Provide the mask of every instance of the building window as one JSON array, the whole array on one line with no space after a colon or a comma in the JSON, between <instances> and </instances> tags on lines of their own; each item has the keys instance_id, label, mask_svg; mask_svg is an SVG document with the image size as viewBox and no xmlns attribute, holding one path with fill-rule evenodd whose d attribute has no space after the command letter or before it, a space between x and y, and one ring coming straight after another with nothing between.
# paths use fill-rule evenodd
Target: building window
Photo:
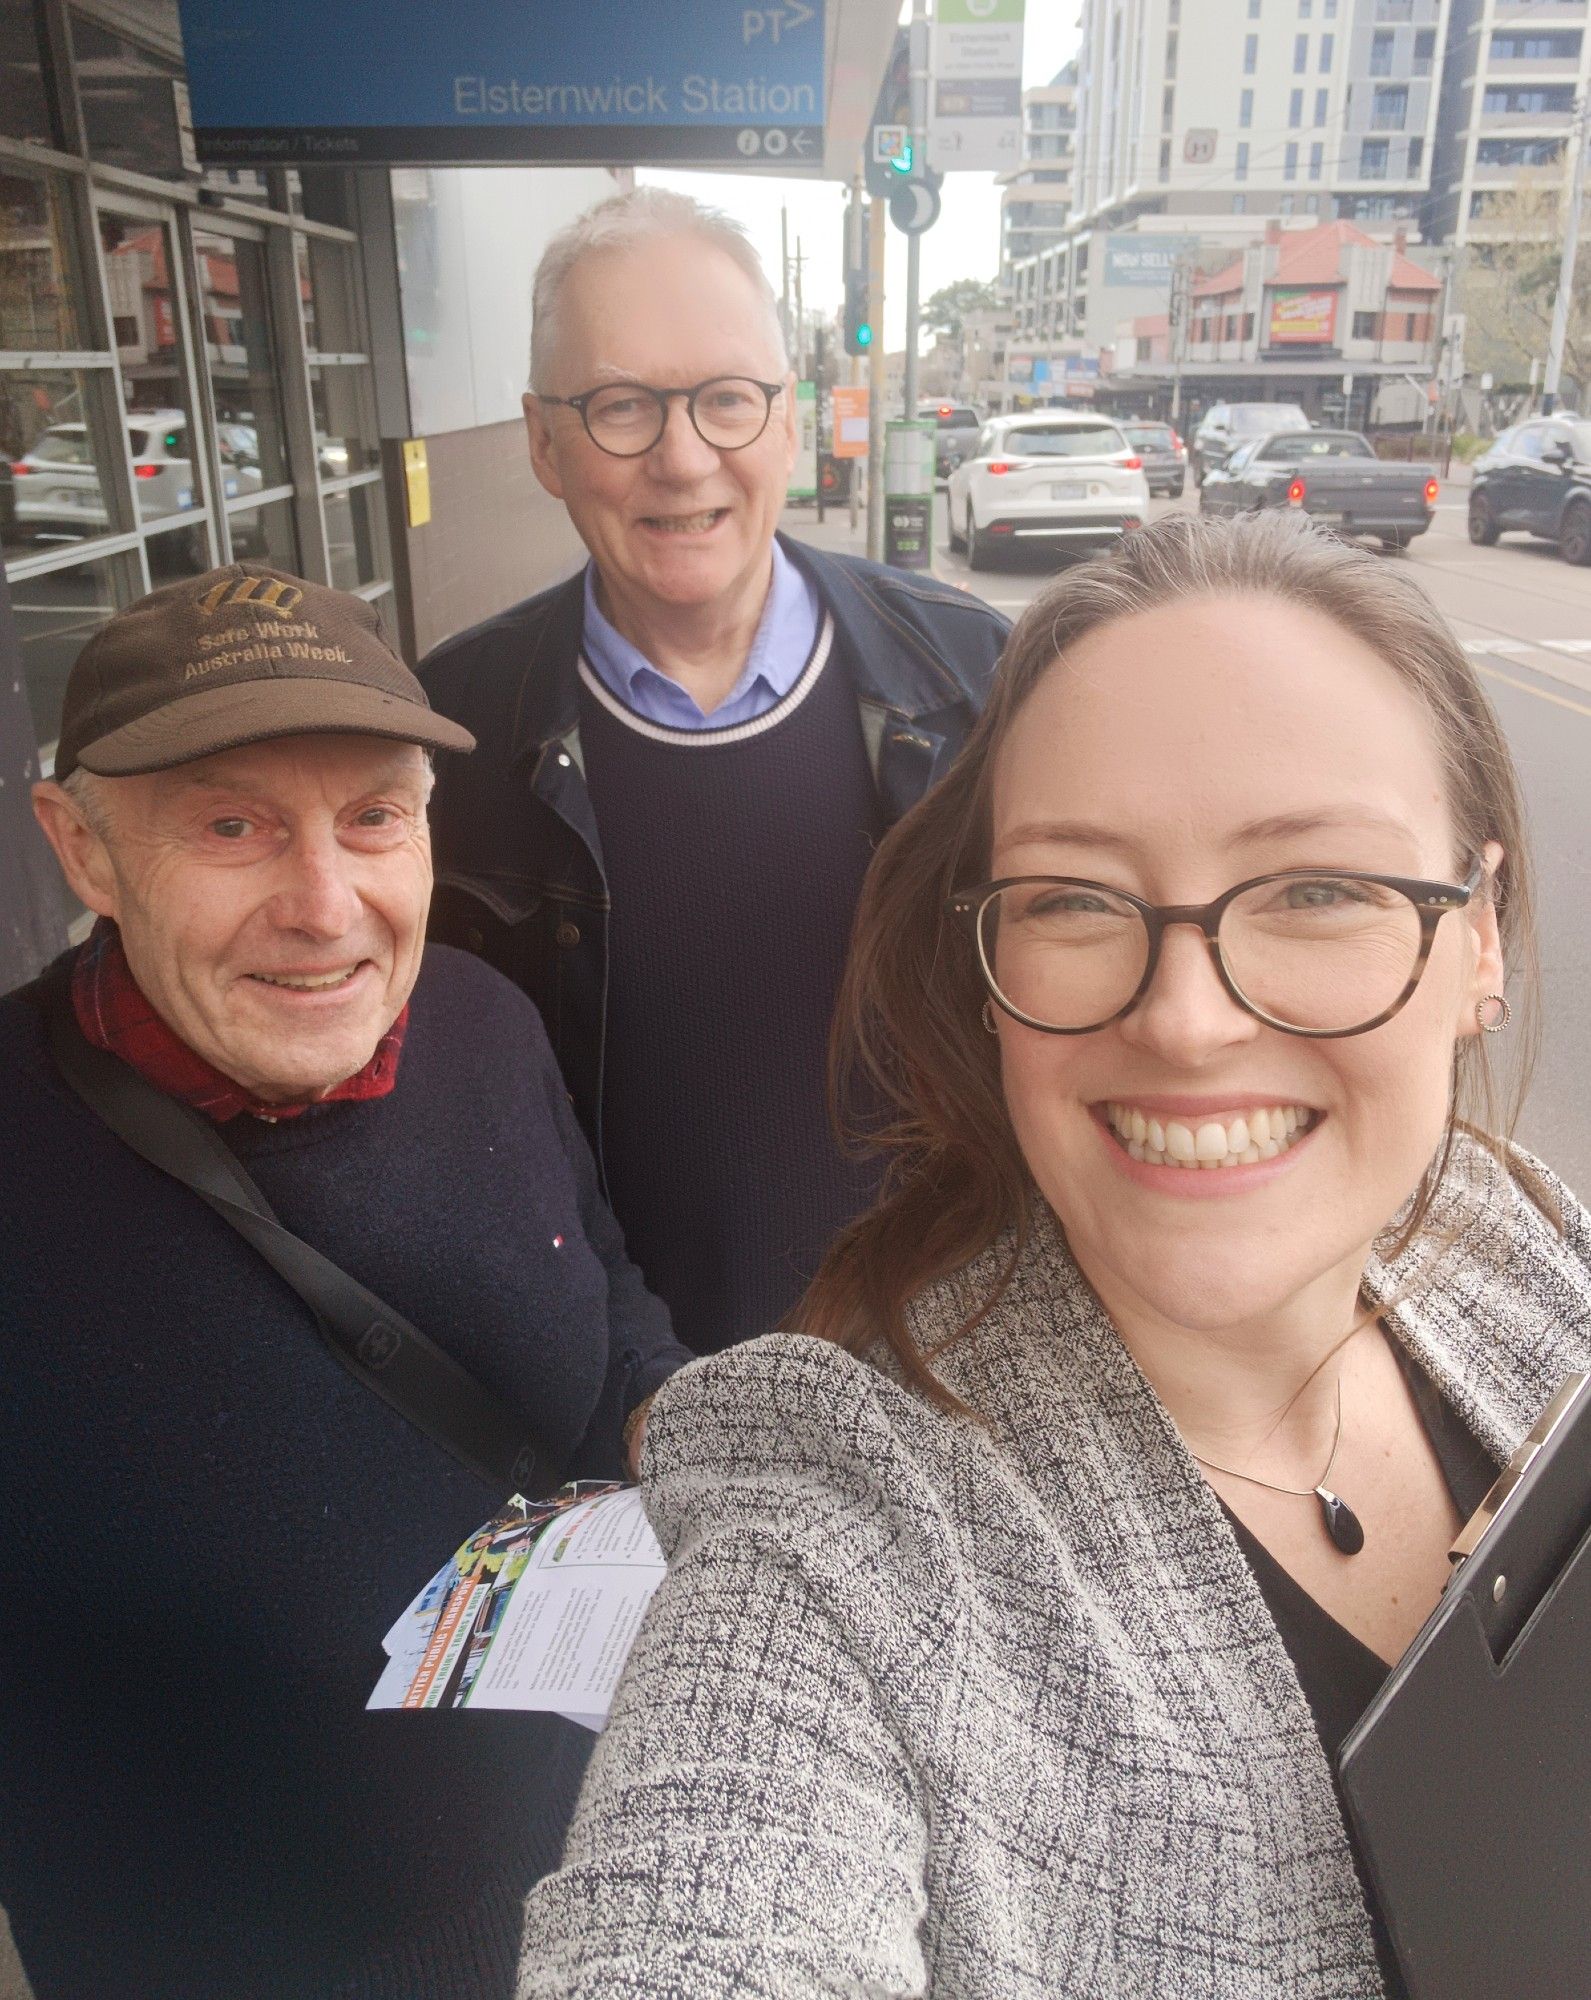
<instances>
[{"instance_id":1,"label":"building window","mask_svg":"<svg viewBox=\"0 0 1591 2000\"><path fill-rule=\"evenodd\" d=\"M1381 22L1408 22L1413 20L1413 0L1376 0L1375 19Z\"/></svg>"},{"instance_id":2,"label":"building window","mask_svg":"<svg viewBox=\"0 0 1591 2000\"><path fill-rule=\"evenodd\" d=\"M1316 194L1311 193L1304 197L1303 205L1306 212L1312 215L1318 215L1320 206L1320 197Z\"/></svg>"},{"instance_id":3,"label":"building window","mask_svg":"<svg viewBox=\"0 0 1591 2000\"><path fill-rule=\"evenodd\" d=\"M1257 35L1250 33L1245 36L1243 64L1243 74L1254 75L1257 64Z\"/></svg>"},{"instance_id":4,"label":"building window","mask_svg":"<svg viewBox=\"0 0 1591 2000\"><path fill-rule=\"evenodd\" d=\"M1252 20L1260 19L1261 7L1261 0L1248 0L1247 17Z\"/></svg>"},{"instance_id":5,"label":"building window","mask_svg":"<svg viewBox=\"0 0 1591 2000\"><path fill-rule=\"evenodd\" d=\"M1160 142L1159 153L1159 177L1162 182L1169 180L1171 168L1171 140L1164 139Z\"/></svg>"},{"instance_id":6,"label":"building window","mask_svg":"<svg viewBox=\"0 0 1591 2000\"><path fill-rule=\"evenodd\" d=\"M1356 340L1374 340L1378 338L1378 315L1372 311L1354 311L1352 323L1352 337Z\"/></svg>"},{"instance_id":7,"label":"building window","mask_svg":"<svg viewBox=\"0 0 1591 2000\"><path fill-rule=\"evenodd\" d=\"M1510 88L1495 86L1486 88L1483 97L1482 111L1489 114L1545 116L1560 114L1567 115L1573 110L1574 86L1566 85L1540 85Z\"/></svg>"},{"instance_id":8,"label":"building window","mask_svg":"<svg viewBox=\"0 0 1591 2000\"><path fill-rule=\"evenodd\" d=\"M1582 38L1579 31L1545 32L1493 32L1489 51L1493 60L1512 61L1577 61L1580 55Z\"/></svg>"},{"instance_id":9,"label":"building window","mask_svg":"<svg viewBox=\"0 0 1591 2000\"><path fill-rule=\"evenodd\" d=\"M1254 335L1254 315L1250 310L1242 315L1242 336L1244 340L1251 340Z\"/></svg>"},{"instance_id":10,"label":"building window","mask_svg":"<svg viewBox=\"0 0 1591 2000\"><path fill-rule=\"evenodd\" d=\"M1370 129L1380 131L1401 130L1407 118L1408 104L1408 91L1405 85L1378 87L1374 92Z\"/></svg>"},{"instance_id":11,"label":"building window","mask_svg":"<svg viewBox=\"0 0 1591 2000\"><path fill-rule=\"evenodd\" d=\"M1386 179L1389 156L1389 142L1384 139L1367 139L1361 142L1360 157L1360 178L1370 180Z\"/></svg>"},{"instance_id":12,"label":"building window","mask_svg":"<svg viewBox=\"0 0 1591 2000\"><path fill-rule=\"evenodd\" d=\"M1249 143L1245 141L1239 141L1236 148L1235 178L1239 180L1246 180L1248 175L1250 148Z\"/></svg>"},{"instance_id":13,"label":"building window","mask_svg":"<svg viewBox=\"0 0 1591 2000\"><path fill-rule=\"evenodd\" d=\"M1163 91L1162 114L1162 130L1169 131L1173 125L1175 92L1174 86L1166 85Z\"/></svg>"},{"instance_id":14,"label":"building window","mask_svg":"<svg viewBox=\"0 0 1591 2000\"><path fill-rule=\"evenodd\" d=\"M1293 56L1293 70L1295 74L1303 74L1307 68L1309 39L1308 34L1297 34L1295 38Z\"/></svg>"},{"instance_id":15,"label":"building window","mask_svg":"<svg viewBox=\"0 0 1591 2000\"><path fill-rule=\"evenodd\" d=\"M1564 142L1562 138L1481 138L1476 142L1476 167L1507 167L1552 165L1560 159Z\"/></svg>"},{"instance_id":16,"label":"building window","mask_svg":"<svg viewBox=\"0 0 1591 2000\"><path fill-rule=\"evenodd\" d=\"M1428 77L1431 73L1434 59L1435 29L1421 28L1415 34L1413 57L1413 74L1417 77Z\"/></svg>"},{"instance_id":17,"label":"building window","mask_svg":"<svg viewBox=\"0 0 1591 2000\"><path fill-rule=\"evenodd\" d=\"M1252 127L1254 94L1252 88L1244 88L1240 94L1239 126L1242 130Z\"/></svg>"},{"instance_id":18,"label":"building window","mask_svg":"<svg viewBox=\"0 0 1591 2000\"><path fill-rule=\"evenodd\" d=\"M1295 197L1290 193L1284 193L1278 197L1278 213L1284 217L1290 217L1294 214L1295 202Z\"/></svg>"},{"instance_id":19,"label":"building window","mask_svg":"<svg viewBox=\"0 0 1591 2000\"><path fill-rule=\"evenodd\" d=\"M1232 213L1240 215L1246 213L1246 195L1237 192L1232 198Z\"/></svg>"},{"instance_id":20,"label":"building window","mask_svg":"<svg viewBox=\"0 0 1591 2000\"><path fill-rule=\"evenodd\" d=\"M1310 148L1308 176L1311 181L1319 181L1322 173L1324 148L1322 142L1313 142Z\"/></svg>"},{"instance_id":21,"label":"building window","mask_svg":"<svg viewBox=\"0 0 1591 2000\"><path fill-rule=\"evenodd\" d=\"M1290 129L1297 129L1302 124L1304 91L1295 87L1290 94L1288 125Z\"/></svg>"},{"instance_id":22,"label":"building window","mask_svg":"<svg viewBox=\"0 0 1591 2000\"><path fill-rule=\"evenodd\" d=\"M1164 75L1169 78L1174 78L1176 72L1178 56L1178 31L1173 29L1168 32L1166 42Z\"/></svg>"},{"instance_id":23,"label":"building window","mask_svg":"<svg viewBox=\"0 0 1591 2000\"><path fill-rule=\"evenodd\" d=\"M1289 141L1285 147L1283 176L1286 181L1294 181L1297 177L1299 151L1297 143Z\"/></svg>"},{"instance_id":24,"label":"building window","mask_svg":"<svg viewBox=\"0 0 1591 2000\"><path fill-rule=\"evenodd\" d=\"M1325 88L1321 88L1316 91L1313 123L1318 127L1326 125L1328 121L1329 90Z\"/></svg>"},{"instance_id":25,"label":"building window","mask_svg":"<svg viewBox=\"0 0 1591 2000\"><path fill-rule=\"evenodd\" d=\"M1369 63L1369 73L1372 77L1389 76L1393 73L1394 37L1391 30L1381 30L1373 34Z\"/></svg>"},{"instance_id":26,"label":"building window","mask_svg":"<svg viewBox=\"0 0 1591 2000\"><path fill-rule=\"evenodd\" d=\"M1414 136L1409 140L1407 152L1407 171L1410 176L1419 175L1423 166L1423 136Z\"/></svg>"},{"instance_id":27,"label":"building window","mask_svg":"<svg viewBox=\"0 0 1591 2000\"><path fill-rule=\"evenodd\" d=\"M1322 35L1320 43L1318 69L1321 74L1329 73L1333 65L1334 49L1334 35L1328 32Z\"/></svg>"}]
</instances>

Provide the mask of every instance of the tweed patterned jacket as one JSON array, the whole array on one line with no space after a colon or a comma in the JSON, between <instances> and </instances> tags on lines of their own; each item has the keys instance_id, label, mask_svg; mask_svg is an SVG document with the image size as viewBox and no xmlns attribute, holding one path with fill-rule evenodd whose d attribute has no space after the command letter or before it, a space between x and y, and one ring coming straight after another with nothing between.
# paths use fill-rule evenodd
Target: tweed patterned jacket
<instances>
[{"instance_id":1,"label":"tweed patterned jacket","mask_svg":"<svg viewBox=\"0 0 1591 2000\"><path fill-rule=\"evenodd\" d=\"M659 1392L645 1446L646 1506L671 1562L630 1658L558 1872L532 1891L518 2000L916 2000L1365 2000L1384 1991L1331 1776L1295 1672L1225 1515L1045 1217L997 1310L939 1362L941 1375L989 1417L987 1430L942 1413L882 1371L812 1338L776 1334L687 1367ZM1494 1458L1509 1456L1565 1373L1591 1364L1591 1217L1539 1168L1565 1212L1565 1237L1476 1149L1467 1154L1431 1234L1365 1280L1390 1325ZM949 1334L1003 1259L1005 1245L918 1301L914 1327L925 1343Z\"/></svg>"}]
</instances>

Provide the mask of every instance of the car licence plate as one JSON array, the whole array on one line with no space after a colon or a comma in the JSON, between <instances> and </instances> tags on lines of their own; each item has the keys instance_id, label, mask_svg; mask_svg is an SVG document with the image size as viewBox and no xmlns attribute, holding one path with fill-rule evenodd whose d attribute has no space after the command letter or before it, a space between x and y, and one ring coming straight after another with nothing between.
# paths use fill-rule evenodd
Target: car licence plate
<instances>
[{"instance_id":1,"label":"car licence plate","mask_svg":"<svg viewBox=\"0 0 1591 2000\"><path fill-rule=\"evenodd\" d=\"M1328 526L1340 526L1349 518L1340 512L1322 511L1311 511L1309 517L1318 524Z\"/></svg>"},{"instance_id":2,"label":"car licence plate","mask_svg":"<svg viewBox=\"0 0 1591 2000\"><path fill-rule=\"evenodd\" d=\"M1087 497L1088 489L1086 483L1077 481L1053 482L1051 488L1051 498L1058 501L1067 500L1079 500Z\"/></svg>"}]
</instances>

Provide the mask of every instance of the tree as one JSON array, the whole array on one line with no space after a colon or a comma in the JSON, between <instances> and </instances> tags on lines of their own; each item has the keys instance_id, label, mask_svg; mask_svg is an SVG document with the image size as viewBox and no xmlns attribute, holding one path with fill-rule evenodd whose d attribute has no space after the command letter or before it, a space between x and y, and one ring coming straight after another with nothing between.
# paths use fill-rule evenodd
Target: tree
<instances>
[{"instance_id":1,"label":"tree","mask_svg":"<svg viewBox=\"0 0 1591 2000\"><path fill-rule=\"evenodd\" d=\"M939 289L922 305L919 322L926 333L943 333L948 338L956 338L961 334L966 317L975 312L995 309L1000 302L996 285L991 281L961 279Z\"/></svg>"},{"instance_id":2,"label":"tree","mask_svg":"<svg viewBox=\"0 0 1591 2000\"><path fill-rule=\"evenodd\" d=\"M1559 217L1564 190L1559 179L1523 172L1512 188L1488 198L1476 222L1456 283L1453 305L1465 315L1465 372L1491 372L1500 383L1524 383L1532 361L1545 361L1557 290L1561 248ZM1591 380L1591 248L1583 240L1573 287L1563 359L1564 400L1571 403Z\"/></svg>"}]
</instances>

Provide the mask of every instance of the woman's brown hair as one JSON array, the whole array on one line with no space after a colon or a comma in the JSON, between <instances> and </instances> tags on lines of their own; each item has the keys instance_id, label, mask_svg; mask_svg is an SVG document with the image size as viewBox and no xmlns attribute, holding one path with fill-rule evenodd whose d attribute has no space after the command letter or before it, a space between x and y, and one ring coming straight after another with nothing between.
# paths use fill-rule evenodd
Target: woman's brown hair
<instances>
[{"instance_id":1,"label":"woman's brown hair","mask_svg":"<svg viewBox=\"0 0 1591 2000\"><path fill-rule=\"evenodd\" d=\"M1435 609L1408 573L1283 514L1224 521L1180 514L1126 537L1107 555L1067 570L1036 598L1009 636L987 708L950 773L882 841L862 891L831 1052L837 1116L888 1161L881 1199L836 1240L792 1320L797 1327L860 1352L885 1342L907 1378L941 1405L958 1407L907 1327L906 1306L915 1293L969 1263L1007 1231L1015 1231L1011 1270L1028 1227L1032 1185L1003 1104L997 1043L980 1024L985 992L969 934L945 917L946 898L989 874L992 776L998 753L1031 691L1084 635L1116 620L1199 596L1260 595L1310 608L1364 642L1416 692L1432 721L1445 769L1457 868L1495 839L1505 854L1492 886L1504 956L1515 989L1512 1073L1504 1109L1482 1036L1466 1038L1456 1053L1446 1137L1387 1248L1394 1255L1418 1233L1449 1165L1457 1133L1468 1130L1508 1165L1505 1145L1526 1090L1537 1034L1534 927L1523 808L1510 750L1472 666ZM961 1331L975 1325L997 1299L1003 1281L973 1307Z\"/></svg>"}]
</instances>

